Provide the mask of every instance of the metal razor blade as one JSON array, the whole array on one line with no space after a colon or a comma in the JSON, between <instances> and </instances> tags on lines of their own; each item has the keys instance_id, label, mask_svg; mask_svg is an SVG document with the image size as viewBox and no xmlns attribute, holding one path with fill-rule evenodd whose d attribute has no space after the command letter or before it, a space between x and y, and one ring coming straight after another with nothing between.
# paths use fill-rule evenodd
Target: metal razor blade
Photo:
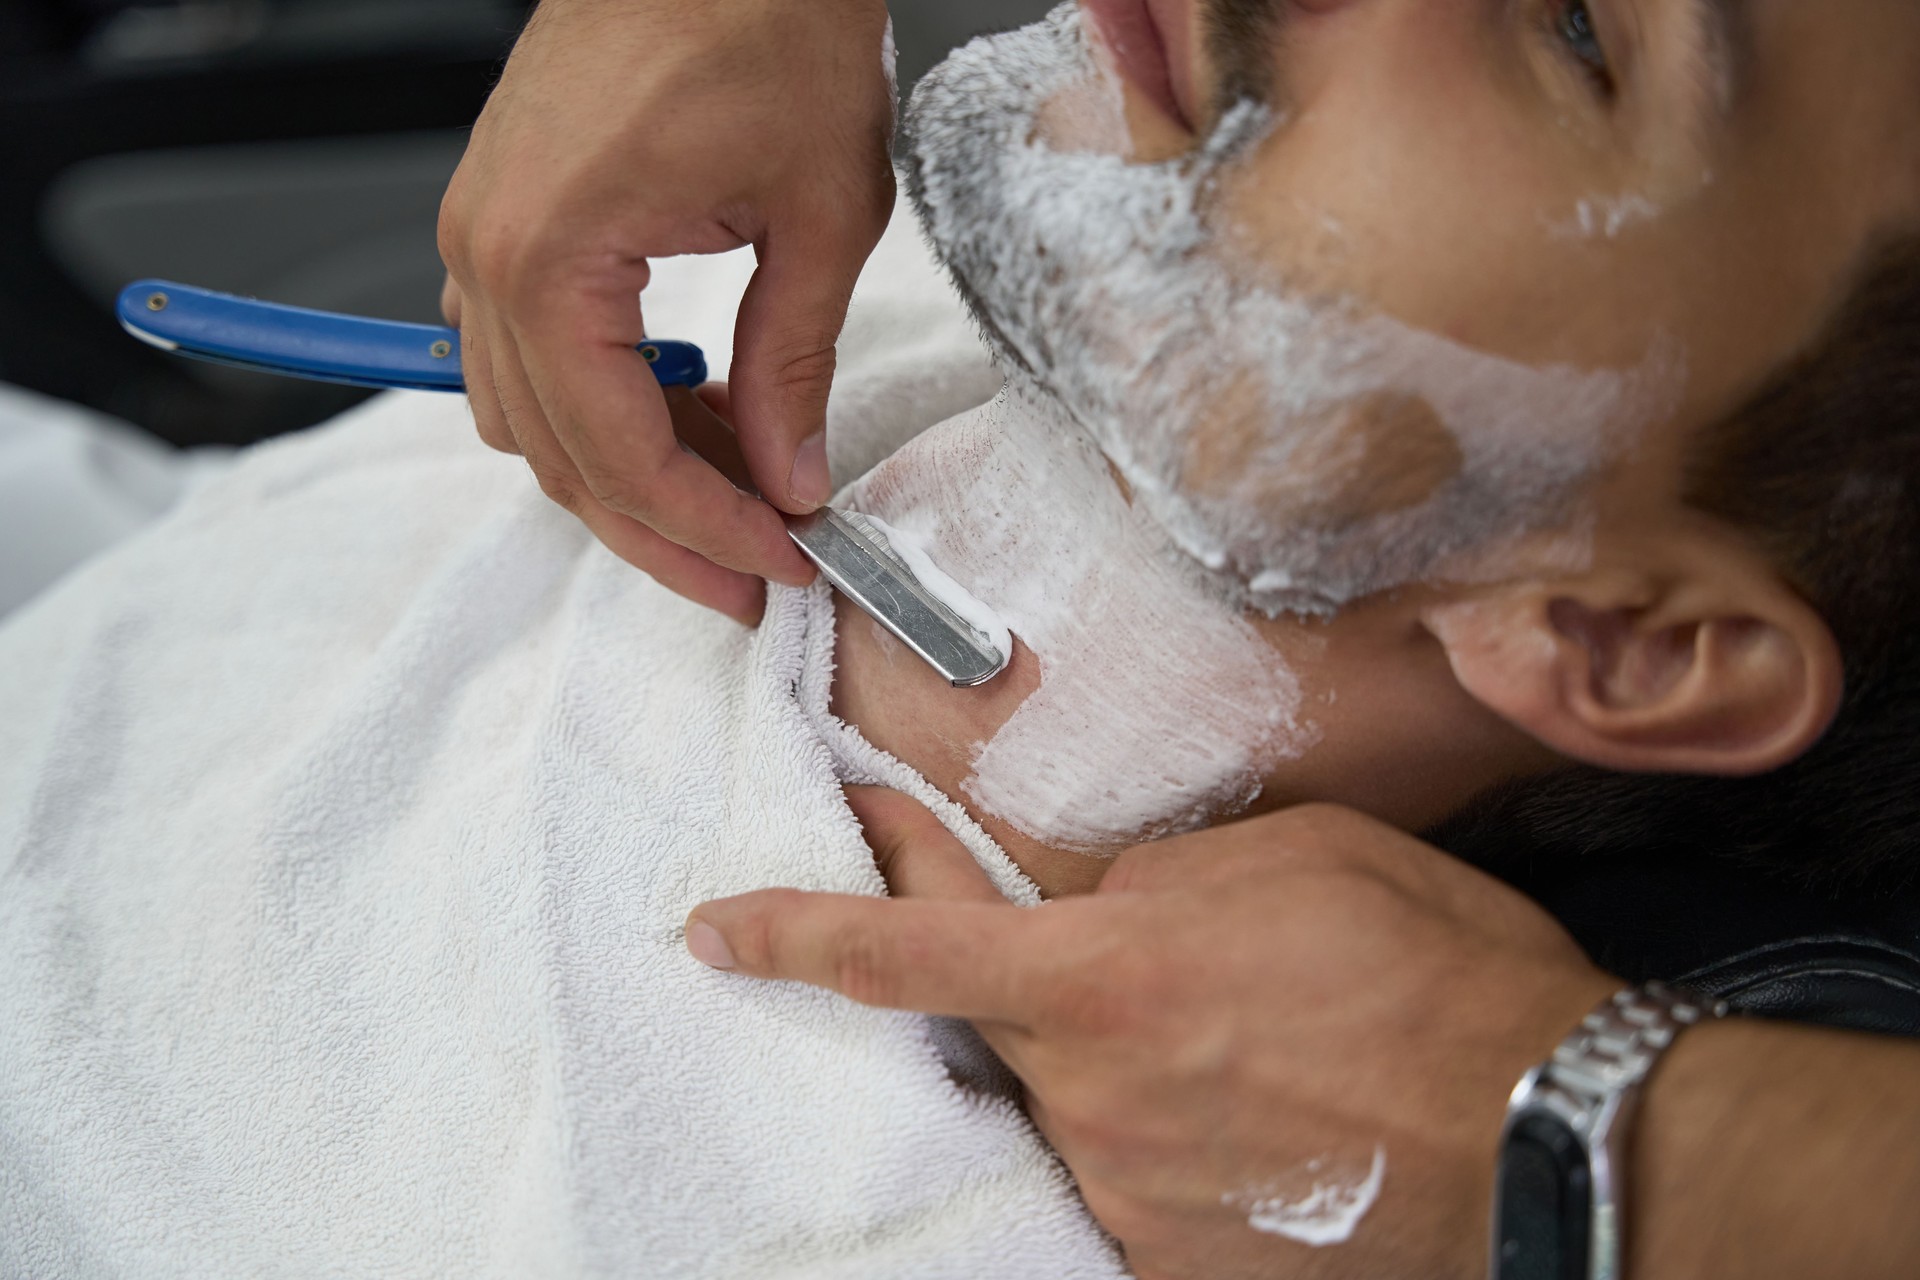
<instances>
[{"instance_id":1,"label":"metal razor blade","mask_svg":"<svg viewBox=\"0 0 1920 1280\"><path fill-rule=\"evenodd\" d=\"M967 688L982 685L1004 670L1010 659L955 612L926 589L908 565L892 550L888 539L859 513L824 507L810 515L786 520L790 536L835 587L956 687Z\"/></svg>"},{"instance_id":2,"label":"metal razor blade","mask_svg":"<svg viewBox=\"0 0 1920 1280\"><path fill-rule=\"evenodd\" d=\"M291 377L372 387L457 392L465 390L458 331L451 329L294 308L158 280L143 280L128 286L119 296L116 313L125 330L145 343L182 356ZM994 678L1010 659L929 591L881 533L857 514L824 508L810 516L786 518L792 539L835 587L956 687L974 687ZM695 344L660 339L646 341L635 348L662 386L698 386L708 378L705 356Z\"/></svg>"}]
</instances>

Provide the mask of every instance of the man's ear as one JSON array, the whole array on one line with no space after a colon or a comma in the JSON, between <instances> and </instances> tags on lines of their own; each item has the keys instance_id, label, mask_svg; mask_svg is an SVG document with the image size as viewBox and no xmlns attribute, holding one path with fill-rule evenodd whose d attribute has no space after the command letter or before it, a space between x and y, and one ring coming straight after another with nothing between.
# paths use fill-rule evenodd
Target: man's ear
<instances>
[{"instance_id":1,"label":"man's ear","mask_svg":"<svg viewBox=\"0 0 1920 1280\"><path fill-rule=\"evenodd\" d=\"M1758 558L1722 547L1705 557L1682 557L1673 575L1602 571L1577 579L1506 586L1427 609L1422 618L1446 650L1457 680L1470 695L1545 745L1575 760L1623 771L1741 776L1769 772L1799 757L1821 737L1838 709L1844 670L1836 641L1818 613Z\"/></svg>"}]
</instances>

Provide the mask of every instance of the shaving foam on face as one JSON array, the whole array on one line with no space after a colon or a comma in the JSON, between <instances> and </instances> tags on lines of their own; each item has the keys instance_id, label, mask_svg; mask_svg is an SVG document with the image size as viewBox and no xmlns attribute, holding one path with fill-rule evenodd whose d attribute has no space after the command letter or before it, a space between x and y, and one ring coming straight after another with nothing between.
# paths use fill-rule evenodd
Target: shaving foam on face
<instances>
[{"instance_id":1,"label":"shaving foam on face","mask_svg":"<svg viewBox=\"0 0 1920 1280\"><path fill-rule=\"evenodd\" d=\"M1565 238L1595 239L1599 238L1616 239L1629 228L1661 218L1664 210L1645 195L1626 193L1617 196L1582 199L1576 203L1572 216L1565 221L1548 224L1555 235Z\"/></svg>"},{"instance_id":2,"label":"shaving foam on face","mask_svg":"<svg viewBox=\"0 0 1920 1280\"><path fill-rule=\"evenodd\" d=\"M1013 649L1010 629L1000 616L938 566L932 557L931 540L928 536L893 527L872 513L863 513L869 525L884 535L893 552L903 561L925 589L986 639L1003 659L1012 657Z\"/></svg>"},{"instance_id":3,"label":"shaving foam on face","mask_svg":"<svg viewBox=\"0 0 1920 1280\"><path fill-rule=\"evenodd\" d=\"M1286 1194L1281 1184L1295 1179L1277 1180L1222 1197L1223 1204L1247 1213L1249 1226L1256 1231L1283 1237L1315 1248L1346 1243L1377 1201L1386 1173L1385 1147L1376 1147L1369 1172L1364 1177L1349 1178L1327 1173L1325 1159L1310 1161L1303 1171L1311 1184L1299 1194Z\"/></svg>"},{"instance_id":4,"label":"shaving foam on face","mask_svg":"<svg viewBox=\"0 0 1920 1280\"><path fill-rule=\"evenodd\" d=\"M963 791L981 810L1054 847L1102 852L1205 825L1249 807L1270 771L1312 744L1295 677L1244 616L1245 609L1323 613L1395 585L1477 572L1488 555L1530 555L1559 531L1576 543L1587 527L1579 496L1628 442L1666 368L1620 372L1531 367L1461 346L1345 301L1301 293L1212 221L1239 166L1285 123L1251 101L1226 112L1210 139L1179 160L1131 164L1125 96L1072 3L1039 25L971 43L923 80L908 109L910 187L929 234L1011 377L1001 400L925 434L854 487L849 505L900 530L896 545L926 553L1018 635L1038 658L1040 684L996 734L978 747Z\"/></svg>"},{"instance_id":5,"label":"shaving foam on face","mask_svg":"<svg viewBox=\"0 0 1920 1280\"><path fill-rule=\"evenodd\" d=\"M1171 544L1163 527L1127 498L1093 439L1053 403L1011 388L996 401L926 432L848 490L845 505L885 524L896 549L931 556L977 600L1025 643L1038 659L1040 683L989 741L978 744L963 792L981 811L1050 846L1108 854L1145 839L1195 829L1246 808L1273 766L1304 748L1312 733L1298 724L1299 687L1285 663L1198 566Z\"/></svg>"},{"instance_id":6,"label":"shaving foam on face","mask_svg":"<svg viewBox=\"0 0 1920 1280\"><path fill-rule=\"evenodd\" d=\"M1111 74L1100 66L1077 6L1065 5L1041 24L968 45L922 81L909 108L910 185L929 232L998 353L1034 397L1052 398L1106 453L1177 546L1266 612L1328 613L1361 596L1454 572L1471 552L1569 525L1592 478L1631 444L1631 430L1663 408L1675 363L1658 351L1634 371L1533 367L1476 351L1345 302L1300 294L1209 221L1241 162L1285 123L1251 101L1229 111L1206 143L1179 160L1141 165L1079 145L1101 133L1085 119L1114 109ZM1071 151L1048 141L1047 119L1080 120Z\"/></svg>"}]
</instances>

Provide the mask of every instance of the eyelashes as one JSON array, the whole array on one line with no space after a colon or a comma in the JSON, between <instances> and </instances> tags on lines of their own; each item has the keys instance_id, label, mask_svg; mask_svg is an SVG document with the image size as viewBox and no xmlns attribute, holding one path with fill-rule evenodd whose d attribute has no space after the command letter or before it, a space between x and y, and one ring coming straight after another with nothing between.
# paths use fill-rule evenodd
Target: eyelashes
<instances>
[{"instance_id":1,"label":"eyelashes","mask_svg":"<svg viewBox=\"0 0 1920 1280\"><path fill-rule=\"evenodd\" d=\"M1551 19L1552 34L1565 56L1571 59L1604 96L1613 97L1615 84L1610 60L1598 32L1588 0L1557 0Z\"/></svg>"}]
</instances>

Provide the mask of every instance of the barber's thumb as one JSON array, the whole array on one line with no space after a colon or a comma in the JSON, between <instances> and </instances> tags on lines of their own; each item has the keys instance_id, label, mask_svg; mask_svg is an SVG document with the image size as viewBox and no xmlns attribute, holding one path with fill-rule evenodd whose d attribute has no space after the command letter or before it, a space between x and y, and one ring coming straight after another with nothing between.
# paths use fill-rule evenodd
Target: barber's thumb
<instances>
[{"instance_id":1,"label":"barber's thumb","mask_svg":"<svg viewBox=\"0 0 1920 1280\"><path fill-rule=\"evenodd\" d=\"M845 792L849 806L860 821L877 864L894 897L1001 903L1005 901L968 850L928 809L902 793L879 787L848 787Z\"/></svg>"},{"instance_id":2,"label":"barber's thumb","mask_svg":"<svg viewBox=\"0 0 1920 1280\"><path fill-rule=\"evenodd\" d=\"M837 347L860 262L798 261L769 252L757 270L741 304L734 361L730 377L736 431L759 490L775 507L801 515L826 503L833 491L826 446L827 408L837 364Z\"/></svg>"}]
</instances>

